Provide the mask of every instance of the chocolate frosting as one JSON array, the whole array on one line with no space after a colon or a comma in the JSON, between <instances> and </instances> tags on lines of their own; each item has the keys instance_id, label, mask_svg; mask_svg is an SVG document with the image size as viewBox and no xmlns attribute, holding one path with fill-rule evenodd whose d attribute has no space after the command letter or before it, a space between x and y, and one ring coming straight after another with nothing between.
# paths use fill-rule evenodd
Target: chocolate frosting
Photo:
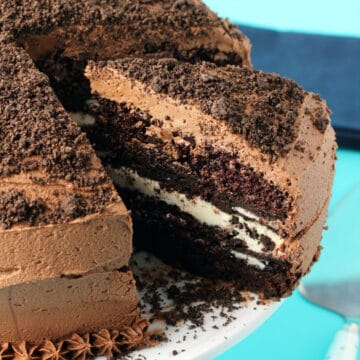
<instances>
[{"instance_id":1,"label":"chocolate frosting","mask_svg":"<svg viewBox=\"0 0 360 360\"><path fill-rule=\"evenodd\" d=\"M42 355L42 359L45 360L65 360L68 353L68 349L64 349L64 342L65 341L61 340L57 342L53 342L48 340L47 339L39 349L39 351Z\"/></svg>"},{"instance_id":2,"label":"chocolate frosting","mask_svg":"<svg viewBox=\"0 0 360 360\"><path fill-rule=\"evenodd\" d=\"M102 329L98 333L94 335L94 343L93 345L97 350L99 356L106 356L109 358L114 353L122 353L119 349L119 347L120 343L118 342L119 332L120 331L114 330L110 331L107 329Z\"/></svg>"},{"instance_id":3,"label":"chocolate frosting","mask_svg":"<svg viewBox=\"0 0 360 360\"><path fill-rule=\"evenodd\" d=\"M8 358L12 356L11 354L11 350L9 344L10 343L4 343L0 344L0 360L2 360Z\"/></svg>"},{"instance_id":4,"label":"chocolate frosting","mask_svg":"<svg viewBox=\"0 0 360 360\"><path fill-rule=\"evenodd\" d=\"M23 342L19 344L14 344L12 347L14 354L14 359L17 360L30 360L36 358L35 351L36 353L36 346L32 345L28 345L24 342Z\"/></svg>"},{"instance_id":5,"label":"chocolate frosting","mask_svg":"<svg viewBox=\"0 0 360 360\"><path fill-rule=\"evenodd\" d=\"M334 154L336 147L333 130L330 124L330 111L318 95L304 91L291 80L275 75L233 66L217 67L207 62L194 64L181 63L173 59L153 59L146 61L139 59L120 59L113 61L90 62L85 73L90 80L93 93L100 97L128 107L130 116L145 114L139 117L133 116L140 121L133 123L141 130L138 137L133 136L136 132L130 132L136 141L134 146L142 146L152 151L151 147L158 149L174 162L179 162L183 168L194 159L217 151L236 156L238 163L246 165L285 195L286 202L280 201L279 212L283 216L269 223L270 227L284 232L285 236L295 237L316 220L329 196L334 172ZM235 176L225 176L220 166L219 181L215 185L218 192L222 187L221 179L225 178L228 183L237 187L240 182ZM229 169L240 175L238 168L227 165L236 163L227 161L223 167L229 174ZM273 198L269 198L265 208L269 209L269 204L274 204ZM264 192L252 187L257 195L263 196ZM204 170L214 165L214 160L210 160ZM185 158L178 157L180 145ZM126 122L118 120L121 131ZM321 129L316 119L323 119ZM208 178L217 180L213 172ZM254 197L250 196L250 204L254 204Z\"/></svg>"},{"instance_id":6,"label":"chocolate frosting","mask_svg":"<svg viewBox=\"0 0 360 360\"><path fill-rule=\"evenodd\" d=\"M88 215L104 211L108 206L120 201L110 181L85 136L64 111L52 90L46 76L38 71L24 50L12 45L0 43L0 106L1 110L0 125L1 130L0 149L0 179L2 183L0 194L0 227L8 229L18 224L25 224L31 226L64 223Z\"/></svg>"},{"instance_id":7,"label":"chocolate frosting","mask_svg":"<svg viewBox=\"0 0 360 360\"><path fill-rule=\"evenodd\" d=\"M86 334L82 336L81 336L75 333L68 339L67 340L67 346L69 351L73 354L73 358L84 360L88 357L93 357L94 355L91 349L90 338L90 334Z\"/></svg>"},{"instance_id":8,"label":"chocolate frosting","mask_svg":"<svg viewBox=\"0 0 360 360\"><path fill-rule=\"evenodd\" d=\"M261 152L272 155L273 158L286 155L297 136L298 128L297 120L304 97L304 92L294 81L276 75L229 65L220 69L215 64L205 63L192 64L179 62L174 59L146 59L120 59L113 61L96 63L99 68L106 67L114 69L126 76L142 82L156 93L167 95L183 104L192 105L196 102L202 112L213 117L218 120L226 122L230 131L245 138L251 146L257 147ZM89 71L94 71L94 63L90 62ZM316 119L326 116L321 113ZM323 133L326 128L326 124L322 128ZM210 135L216 135L217 130Z\"/></svg>"},{"instance_id":9,"label":"chocolate frosting","mask_svg":"<svg viewBox=\"0 0 360 360\"><path fill-rule=\"evenodd\" d=\"M86 58L94 51L93 58L115 58L129 55L142 56L147 54L151 56L173 56L187 60L208 59L220 64L231 63L250 66L250 42L237 28L226 20L222 20L212 12L199 0L180 1L176 0L153 0L149 1L135 0L128 1L120 0L57 0L53 1L43 0L33 0L19 1L5 0L0 2L0 33L7 33L14 40L25 46L35 59L57 48L63 50L71 58Z\"/></svg>"},{"instance_id":10,"label":"chocolate frosting","mask_svg":"<svg viewBox=\"0 0 360 360\"><path fill-rule=\"evenodd\" d=\"M150 343L145 334L148 324L147 320L139 319L130 327L124 327L120 329L102 329L93 333L79 334L75 333L63 338L64 339L54 341L48 340L38 344L31 344L24 341L20 343L14 344L4 343L0 344L0 359L31 360L35 359L48 360L80 359L83 360L97 356L106 356L111 359L118 355L127 353L131 349L144 345L149 345Z\"/></svg>"}]
</instances>

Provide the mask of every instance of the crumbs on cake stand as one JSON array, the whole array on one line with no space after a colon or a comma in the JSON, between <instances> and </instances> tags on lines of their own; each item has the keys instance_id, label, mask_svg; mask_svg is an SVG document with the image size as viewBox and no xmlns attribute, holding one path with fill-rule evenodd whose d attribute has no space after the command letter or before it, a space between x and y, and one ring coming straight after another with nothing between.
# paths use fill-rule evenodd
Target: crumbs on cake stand
<instances>
[{"instance_id":1,"label":"crumbs on cake stand","mask_svg":"<svg viewBox=\"0 0 360 360\"><path fill-rule=\"evenodd\" d=\"M166 335L169 330L176 333L181 330L181 337L175 340L175 344L180 344L191 338L196 339L199 332L205 332L207 328L219 329L228 325L237 319L232 313L246 305L248 301L252 301L254 297L236 287L235 282L225 282L221 280L206 279L175 268L165 264L155 257L144 252L138 252L132 262L131 267L136 279L143 315L150 323L149 333L150 339L161 342L165 341L172 342ZM172 351L173 356L185 351L180 348Z\"/></svg>"}]
</instances>

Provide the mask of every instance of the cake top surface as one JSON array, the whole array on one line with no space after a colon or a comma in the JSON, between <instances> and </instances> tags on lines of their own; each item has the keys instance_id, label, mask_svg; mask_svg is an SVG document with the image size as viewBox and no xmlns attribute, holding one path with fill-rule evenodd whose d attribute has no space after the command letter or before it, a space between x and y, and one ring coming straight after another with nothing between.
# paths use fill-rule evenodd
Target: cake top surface
<instances>
[{"instance_id":1,"label":"cake top surface","mask_svg":"<svg viewBox=\"0 0 360 360\"><path fill-rule=\"evenodd\" d=\"M109 44L121 40L114 48L121 48L125 55L163 53L179 58L183 57L187 60L194 58L208 58L220 63L233 63L251 66L249 55L250 47L248 39L233 25L215 15L200 0L79 0L23 0L19 1L9 0L0 1L0 32L10 34L18 41L36 35L44 35L60 30L61 36L75 38L89 47L89 37L103 44L97 51L98 56L108 58L112 56L108 48ZM185 55L181 52L184 48L191 49L191 53ZM100 26L108 26L106 31L101 30ZM113 50L116 58L119 50ZM75 52L79 52L79 43ZM92 31L97 32L92 38Z\"/></svg>"},{"instance_id":2,"label":"cake top surface","mask_svg":"<svg viewBox=\"0 0 360 360\"><path fill-rule=\"evenodd\" d=\"M115 61L91 63L89 67L92 72L107 70L116 71L126 77L139 81L156 93L165 95L178 101L182 104L197 105L203 113L226 123L232 133L240 135L247 140L249 144L274 159L285 156L290 150L297 137L300 124L299 116L306 93L294 81L276 75L234 66L219 67L209 63L188 64L179 62L173 59L151 59L145 61L141 59L121 59ZM328 114L317 96L313 95L319 102L318 110L307 115L313 117L312 122L315 130L324 133L329 122Z\"/></svg>"},{"instance_id":3,"label":"cake top surface","mask_svg":"<svg viewBox=\"0 0 360 360\"><path fill-rule=\"evenodd\" d=\"M190 30L191 26L206 25L220 25L224 22L216 16L210 16L207 7L199 1L195 0L133 0L129 1L121 0L24 0L17 1L11 0L2 0L0 6L0 13L1 17L0 30L8 30L16 34L34 31L44 33L57 27L68 25L95 25L101 23L108 24L139 23L137 22L168 23L175 28ZM234 30L234 36L241 38L240 32ZM157 10L157 16L152 16L153 10Z\"/></svg>"},{"instance_id":4,"label":"cake top surface","mask_svg":"<svg viewBox=\"0 0 360 360\"><path fill-rule=\"evenodd\" d=\"M0 226L6 229L17 223L31 225L61 223L83 216L101 211L116 199L114 190L85 136L64 111L51 88L47 77L38 71L25 51L8 44L0 43L0 153L0 180L2 184L0 192Z\"/></svg>"}]
</instances>

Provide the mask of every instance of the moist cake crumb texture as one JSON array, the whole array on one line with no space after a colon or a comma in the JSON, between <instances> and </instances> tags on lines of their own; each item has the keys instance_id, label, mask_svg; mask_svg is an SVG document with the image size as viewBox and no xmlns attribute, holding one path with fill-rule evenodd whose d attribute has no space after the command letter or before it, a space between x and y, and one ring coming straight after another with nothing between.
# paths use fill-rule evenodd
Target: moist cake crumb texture
<instances>
[{"instance_id":1,"label":"moist cake crumb texture","mask_svg":"<svg viewBox=\"0 0 360 360\"><path fill-rule=\"evenodd\" d=\"M160 181L163 187L170 190L175 190L185 193L191 197L198 195L216 205L222 210L231 212L234 206L246 206L256 213L266 217L284 219L291 208L291 202L288 194L275 184L269 182L253 170L250 166L240 162L236 150L232 153L217 149L210 145L206 146L201 153L193 151L196 145L194 137L183 135L176 130L170 137L183 137L185 141L173 144L176 151L176 161L171 157L166 155L163 150L166 145L158 138L147 133L147 128L161 124L160 120L153 117L145 111L129 108L126 103L119 104L109 100L97 97L97 105L90 106L87 111L97 119L95 126L84 128L97 151L113 154L109 160L115 167L117 162L123 166L130 166L146 177ZM104 163L109 161L105 158ZM214 184L215 179L219 180Z\"/></svg>"},{"instance_id":2,"label":"moist cake crumb texture","mask_svg":"<svg viewBox=\"0 0 360 360\"><path fill-rule=\"evenodd\" d=\"M304 91L293 81L273 74L269 74L240 67L230 66L217 71L216 65L179 63L175 59L149 60L136 59L136 60L122 59L111 63L112 67L121 69L123 73L150 86L155 92L165 94L184 103L198 102L203 112L219 120L226 121L234 133L240 134L248 140L251 145L259 148L262 152L278 156L284 156L295 139L298 131L296 120L299 114L298 110L304 99ZM100 67L109 65L104 61L98 65Z\"/></svg>"},{"instance_id":3,"label":"moist cake crumb texture","mask_svg":"<svg viewBox=\"0 0 360 360\"><path fill-rule=\"evenodd\" d=\"M291 80L275 75L229 65L221 67L205 62L193 64L180 62L174 59L127 59L108 61L90 62L85 72L90 82L93 96L86 104L93 119L93 123L84 127L133 215L135 227L135 240L138 247L153 252L170 263L181 264L189 270L214 278L235 279L245 289L259 293L269 298L281 297L291 292L313 263L314 255L318 250L332 182L335 145L333 129L328 125L321 130L313 124L315 119L326 119L329 125L329 110L318 96L304 91ZM219 100L225 102L219 108Z\"/></svg>"},{"instance_id":4,"label":"moist cake crumb texture","mask_svg":"<svg viewBox=\"0 0 360 360\"><path fill-rule=\"evenodd\" d=\"M175 206L168 205L161 201L157 201L138 192L119 188L119 192L127 205L131 209L135 228L139 230L134 233L134 241L137 248L150 251L169 264L180 265L193 274L199 274L210 279L224 279L230 281L236 281L238 289L256 292L267 298L278 298L289 291L289 286L297 281L301 274L300 272L291 272L289 263L284 260L273 258L270 253L258 254L248 249L244 239L236 238L236 234L230 233L225 229L215 226L209 226L198 221ZM246 255L256 256L260 263L266 265L262 268L247 266ZM232 255L232 251L243 253L246 258L241 261ZM264 245L264 250L270 249Z\"/></svg>"}]
</instances>

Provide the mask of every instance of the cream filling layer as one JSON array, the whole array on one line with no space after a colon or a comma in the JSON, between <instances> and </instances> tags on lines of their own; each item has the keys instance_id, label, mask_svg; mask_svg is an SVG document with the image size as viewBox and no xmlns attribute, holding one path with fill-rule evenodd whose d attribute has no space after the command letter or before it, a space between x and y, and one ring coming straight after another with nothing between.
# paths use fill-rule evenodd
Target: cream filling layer
<instances>
[{"instance_id":1,"label":"cream filling layer","mask_svg":"<svg viewBox=\"0 0 360 360\"><path fill-rule=\"evenodd\" d=\"M263 255L271 253L272 257L280 251L280 247L284 241L279 235L259 222L259 218L253 214L242 208L238 207L234 208L234 214L229 214L224 212L210 203L203 200L198 196L189 199L185 194L174 191L169 191L162 189L159 182L151 179L140 176L136 171L125 167L117 168L108 167L107 171L117 185L124 188L138 191L145 195L161 200L170 205L175 205L182 211L194 217L196 220L209 226L216 226L234 235L234 239L239 239L244 241L249 250L259 253ZM250 229L260 235L268 236L274 242L275 246L273 251L269 252L264 249L264 244L258 239L250 237L245 228L244 223ZM261 261L244 254L247 258L249 264L262 268L264 264ZM240 258L239 253L234 251L234 256ZM237 221L234 223L234 216Z\"/></svg>"},{"instance_id":2,"label":"cream filling layer","mask_svg":"<svg viewBox=\"0 0 360 360\"><path fill-rule=\"evenodd\" d=\"M95 125L95 123L96 121L94 116L80 112L68 112L68 113L72 119L74 121L81 127L91 126Z\"/></svg>"},{"instance_id":3,"label":"cream filling layer","mask_svg":"<svg viewBox=\"0 0 360 360\"><path fill-rule=\"evenodd\" d=\"M259 259L253 256L246 254L233 250L231 252L236 258L241 259L246 261L249 265L254 266L262 270L268 265L268 261L267 260Z\"/></svg>"}]
</instances>

